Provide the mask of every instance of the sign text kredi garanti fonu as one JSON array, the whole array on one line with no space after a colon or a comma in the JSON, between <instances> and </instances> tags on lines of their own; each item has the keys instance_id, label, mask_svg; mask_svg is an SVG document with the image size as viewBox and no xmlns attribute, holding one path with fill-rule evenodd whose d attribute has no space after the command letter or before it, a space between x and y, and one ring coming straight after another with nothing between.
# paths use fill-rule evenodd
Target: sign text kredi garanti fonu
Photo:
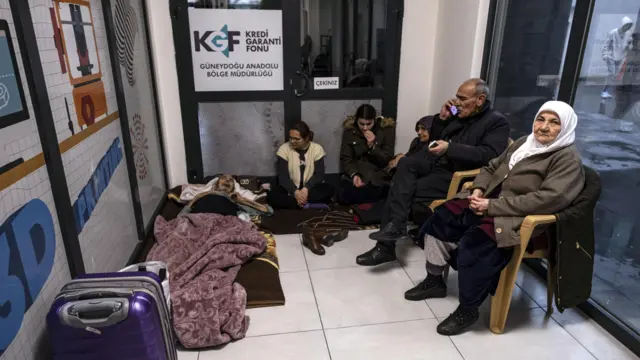
<instances>
[{"instance_id":1,"label":"sign text kredi garanti fonu","mask_svg":"<svg viewBox=\"0 0 640 360\"><path fill-rule=\"evenodd\" d=\"M205 62L200 65L201 69L206 70L207 77L211 78L230 77L269 77L273 75L273 70L277 70L281 64L275 63L252 62L246 63L239 62L219 63L215 63ZM248 53L264 53L269 52L271 46L282 46L282 39L280 36L276 37L269 37L268 29L261 31L244 31L245 37L245 51ZM233 40L230 35L228 39L229 45L229 49L233 52Z\"/></svg>"}]
</instances>

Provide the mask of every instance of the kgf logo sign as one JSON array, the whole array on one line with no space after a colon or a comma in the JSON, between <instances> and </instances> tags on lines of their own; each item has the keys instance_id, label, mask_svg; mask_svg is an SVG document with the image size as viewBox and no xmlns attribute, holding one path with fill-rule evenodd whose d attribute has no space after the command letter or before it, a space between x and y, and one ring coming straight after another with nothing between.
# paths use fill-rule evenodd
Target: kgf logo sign
<instances>
[{"instance_id":1,"label":"kgf logo sign","mask_svg":"<svg viewBox=\"0 0 640 360\"><path fill-rule=\"evenodd\" d=\"M227 25L224 25L220 31L206 31L202 34L198 31L194 31L195 51L199 52L203 50L210 52L221 52L225 57L229 58L229 53L234 51L234 46L240 44L240 41L236 38L241 35L240 31L229 31Z\"/></svg>"}]
</instances>

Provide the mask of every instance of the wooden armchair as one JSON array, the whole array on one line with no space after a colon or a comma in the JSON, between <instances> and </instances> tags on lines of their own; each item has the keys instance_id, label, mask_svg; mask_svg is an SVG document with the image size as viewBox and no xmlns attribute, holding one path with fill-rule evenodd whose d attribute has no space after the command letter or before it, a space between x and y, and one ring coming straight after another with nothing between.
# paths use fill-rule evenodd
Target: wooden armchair
<instances>
[{"instance_id":1,"label":"wooden armchair","mask_svg":"<svg viewBox=\"0 0 640 360\"><path fill-rule=\"evenodd\" d=\"M429 207L433 210L448 200L452 199L461 189L461 184L465 181L472 180L479 174L481 169L472 169L474 170L463 171L459 171L454 173L448 189L446 199L441 199L432 201ZM513 145L513 141L510 137L508 141L508 146ZM462 188L464 190L464 184Z\"/></svg>"},{"instance_id":2,"label":"wooden armchair","mask_svg":"<svg viewBox=\"0 0 640 360\"><path fill-rule=\"evenodd\" d=\"M548 249L534 251L532 254L526 251L529 242L533 233L537 226L545 225L555 223L556 219L556 215L529 215L524 220L520 228L520 244L515 247L513 256L506 268L502 271L495 295L491 298L490 330L494 333L499 334L503 334L509 310L513 292L522 260L527 258L548 259ZM547 314L553 313L553 291L555 288L555 269L550 261L548 261L549 267L547 273ZM469 189L474 183L468 182L462 185L463 190Z\"/></svg>"},{"instance_id":3,"label":"wooden armchair","mask_svg":"<svg viewBox=\"0 0 640 360\"><path fill-rule=\"evenodd\" d=\"M454 173L448 189L447 195L446 199L441 199L432 201L429 207L433 210L438 206L451 199L459 192L460 188L460 184L465 180L473 179L479 174L481 169L473 169L475 170L463 171L459 171Z\"/></svg>"},{"instance_id":4,"label":"wooden armchair","mask_svg":"<svg viewBox=\"0 0 640 360\"><path fill-rule=\"evenodd\" d=\"M540 250L530 253L526 251L529 242L534 231L539 226L554 223L556 223L556 215L529 215L524 220L520 228L520 244L515 246L512 258L508 265L502 271L495 295L491 298L490 331L496 334L503 334L511 302L513 289L514 289L518 275L519 269L523 259L527 258L548 259L549 253L548 249ZM547 314L550 315L553 311L553 294L555 287L555 268L550 260L548 262L549 266L547 270Z\"/></svg>"}]
</instances>

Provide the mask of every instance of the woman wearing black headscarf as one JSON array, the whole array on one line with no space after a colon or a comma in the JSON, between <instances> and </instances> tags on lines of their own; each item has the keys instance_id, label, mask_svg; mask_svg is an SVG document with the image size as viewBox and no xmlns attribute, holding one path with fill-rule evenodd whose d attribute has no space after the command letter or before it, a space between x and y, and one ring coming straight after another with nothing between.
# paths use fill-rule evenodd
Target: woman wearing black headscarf
<instances>
[{"instance_id":1,"label":"woman wearing black headscarf","mask_svg":"<svg viewBox=\"0 0 640 360\"><path fill-rule=\"evenodd\" d=\"M433 116L425 116L417 121L415 128L417 135L417 137L412 141L406 154L401 153L396 155L389 163L388 168L390 170L395 169L402 158L422 154L425 158L429 153L425 150L427 149L430 136L430 130L433 120Z\"/></svg>"}]
</instances>

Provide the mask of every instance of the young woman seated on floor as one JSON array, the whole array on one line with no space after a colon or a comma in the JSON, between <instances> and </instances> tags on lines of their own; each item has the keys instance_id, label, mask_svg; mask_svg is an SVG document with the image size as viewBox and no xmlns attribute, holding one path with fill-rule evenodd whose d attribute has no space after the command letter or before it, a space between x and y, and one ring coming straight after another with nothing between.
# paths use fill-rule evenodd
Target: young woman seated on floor
<instances>
[{"instance_id":1,"label":"young woman seated on floor","mask_svg":"<svg viewBox=\"0 0 640 360\"><path fill-rule=\"evenodd\" d=\"M489 163L476 178L470 191L465 191L436 209L421 231L425 236L425 247L427 276L425 280L405 293L405 299L415 301L445 297L448 291L443 275L447 263L458 270L459 308L437 326L438 333L449 336L459 334L474 324L479 316L478 308L497 287L501 272L511 259L514 246L520 243L519 230L525 216L539 214L552 214L567 208L581 192L585 181L585 176L579 152L574 144L576 127L578 118L571 106L561 101L549 101L541 107L534 120L531 134L516 141L500 156Z\"/></svg>"},{"instance_id":2,"label":"young woman seated on floor","mask_svg":"<svg viewBox=\"0 0 640 360\"><path fill-rule=\"evenodd\" d=\"M352 205L370 203L374 203L386 197L390 180L390 176L386 168L393 157L393 148L395 140L394 128L396 122L389 118L377 117L375 108L368 104L363 104L357 110L354 116L350 116L345 120L340 155L340 164L343 177L340 183L338 198L339 202L345 205Z\"/></svg>"},{"instance_id":3,"label":"young woman seated on floor","mask_svg":"<svg viewBox=\"0 0 640 360\"><path fill-rule=\"evenodd\" d=\"M281 146L277 152L277 182L268 193L267 200L270 205L277 209L294 209L304 207L308 204L330 204L335 191L332 185L324 182L325 172L324 158L326 154L322 146L312 141L313 133L305 122L299 122L292 127L289 132L289 141Z\"/></svg>"}]
</instances>

